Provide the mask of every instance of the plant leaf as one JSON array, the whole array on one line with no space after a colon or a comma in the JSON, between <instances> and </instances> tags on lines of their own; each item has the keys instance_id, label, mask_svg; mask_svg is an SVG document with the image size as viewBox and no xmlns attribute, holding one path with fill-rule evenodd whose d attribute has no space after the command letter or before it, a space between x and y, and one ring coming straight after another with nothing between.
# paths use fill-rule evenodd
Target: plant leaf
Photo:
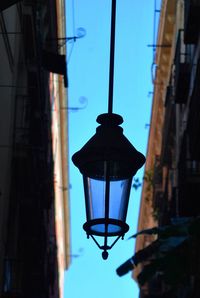
<instances>
[{"instance_id":1,"label":"plant leaf","mask_svg":"<svg viewBox=\"0 0 200 298\"><path fill-rule=\"evenodd\" d=\"M177 237L171 236L173 237L169 237L165 239L160 239L158 240L160 244L159 251L162 252L167 252L173 249L178 247L179 246L184 242L190 238L187 236L181 236Z\"/></svg>"},{"instance_id":2,"label":"plant leaf","mask_svg":"<svg viewBox=\"0 0 200 298\"><path fill-rule=\"evenodd\" d=\"M117 268L116 271L117 275L121 277L122 276L128 273L128 272L133 270L134 268L134 266L133 257L129 259Z\"/></svg>"},{"instance_id":3,"label":"plant leaf","mask_svg":"<svg viewBox=\"0 0 200 298\"><path fill-rule=\"evenodd\" d=\"M140 231L133 235L128 238L128 239L135 238L140 235L146 234L150 235L154 234L158 234L159 227L152 227L154 228L147 229Z\"/></svg>"}]
</instances>

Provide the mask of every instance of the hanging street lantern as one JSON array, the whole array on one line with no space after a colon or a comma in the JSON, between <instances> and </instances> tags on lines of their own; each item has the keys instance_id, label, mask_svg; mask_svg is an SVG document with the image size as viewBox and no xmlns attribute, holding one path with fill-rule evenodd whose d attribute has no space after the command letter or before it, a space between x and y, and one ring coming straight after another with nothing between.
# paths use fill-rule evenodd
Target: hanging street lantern
<instances>
[{"instance_id":1,"label":"hanging street lantern","mask_svg":"<svg viewBox=\"0 0 200 298\"><path fill-rule=\"evenodd\" d=\"M108 255L107 250L111 248L116 242L115 240L112 246L108 246L108 237L113 236L117 236L117 240L125 234L130 229L126 222L126 218L131 187L133 177L137 171L145 162L145 157L134 148L134 147L123 134L123 130L119 125L124 121L120 115L107 113L98 116L97 121L101 125L97 127L96 133L82 148L82 149L73 155L72 159L75 164L83 175L86 211L87 220L83 227L89 237L90 235L96 243L103 251L102 257L106 259ZM99 245L94 236L100 236L104 237L104 245Z\"/></svg>"},{"instance_id":2,"label":"hanging street lantern","mask_svg":"<svg viewBox=\"0 0 200 298\"><path fill-rule=\"evenodd\" d=\"M116 0L112 0L110 55L109 93L108 104L108 113L102 114L97 117L97 122L101 125L96 128L96 134L83 146L81 150L75 153L72 157L72 161L79 169L83 176L84 190L85 196L86 214L87 220L83 227L86 232L87 236L92 238L99 248L103 250L102 255L103 259L107 259L108 255L107 250L111 249L121 236L123 238L125 233L130 229L126 222L126 218L130 193L132 183L132 179L138 170L145 162L145 157L139 152L133 146L123 134L123 130L119 125L123 123L123 118L119 115L112 113L113 105L114 65L115 33L116 5ZM101 246L96 239L98 236L104 237L104 241ZM111 245L108 242L108 237L117 236Z\"/></svg>"}]
</instances>

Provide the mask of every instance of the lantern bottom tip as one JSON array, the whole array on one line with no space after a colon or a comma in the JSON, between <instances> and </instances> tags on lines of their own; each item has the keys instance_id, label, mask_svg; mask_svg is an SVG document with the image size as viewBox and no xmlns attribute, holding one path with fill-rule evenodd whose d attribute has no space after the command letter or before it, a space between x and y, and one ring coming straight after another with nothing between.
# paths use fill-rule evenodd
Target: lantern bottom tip
<instances>
[{"instance_id":1,"label":"lantern bottom tip","mask_svg":"<svg viewBox=\"0 0 200 298\"><path fill-rule=\"evenodd\" d=\"M105 260L107 260L108 256L109 255L107 251L106 250L102 252L102 258Z\"/></svg>"}]
</instances>

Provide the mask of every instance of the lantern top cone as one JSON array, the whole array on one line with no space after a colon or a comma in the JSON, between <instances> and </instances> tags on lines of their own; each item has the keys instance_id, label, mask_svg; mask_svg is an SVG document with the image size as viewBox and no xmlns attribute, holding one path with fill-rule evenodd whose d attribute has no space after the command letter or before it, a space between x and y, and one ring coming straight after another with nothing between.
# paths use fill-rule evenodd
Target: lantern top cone
<instances>
[{"instance_id":1,"label":"lantern top cone","mask_svg":"<svg viewBox=\"0 0 200 298\"><path fill-rule=\"evenodd\" d=\"M103 169L100 164L105 161L110 162L117 162L118 166L115 170L115 176L110 178L114 180L123 179L135 175L139 168L142 167L145 162L145 158L144 155L137 151L135 148L123 134L123 129L119 125L123 122L123 118L117 114L112 114L107 113L97 116L97 122L101 125L96 128L96 134L77 152L72 156L72 161L78 168L82 174L92 178L101 178L103 175Z\"/></svg>"}]
</instances>

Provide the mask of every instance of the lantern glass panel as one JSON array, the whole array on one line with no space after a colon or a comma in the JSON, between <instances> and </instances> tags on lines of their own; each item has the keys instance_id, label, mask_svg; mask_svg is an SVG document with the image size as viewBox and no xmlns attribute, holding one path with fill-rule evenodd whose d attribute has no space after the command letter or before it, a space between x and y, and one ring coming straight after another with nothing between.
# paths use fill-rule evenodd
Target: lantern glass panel
<instances>
[{"instance_id":1,"label":"lantern glass panel","mask_svg":"<svg viewBox=\"0 0 200 298\"><path fill-rule=\"evenodd\" d=\"M117 222L112 224L113 223L106 224L106 207L106 179L104 179L105 175L101 179L97 179L84 176L84 184L86 205L87 221L102 219L102 223L94 224L91 229L95 232L100 233L120 233L121 227ZM132 178L116 179L116 175L115 179L107 182L109 185L109 219L125 222L126 218L127 210Z\"/></svg>"},{"instance_id":2,"label":"lantern glass panel","mask_svg":"<svg viewBox=\"0 0 200 298\"><path fill-rule=\"evenodd\" d=\"M126 218L129 197L132 179L132 176L131 178L117 181L111 181L110 184L110 190L109 209L109 217L112 218L120 220L125 222Z\"/></svg>"}]
</instances>

